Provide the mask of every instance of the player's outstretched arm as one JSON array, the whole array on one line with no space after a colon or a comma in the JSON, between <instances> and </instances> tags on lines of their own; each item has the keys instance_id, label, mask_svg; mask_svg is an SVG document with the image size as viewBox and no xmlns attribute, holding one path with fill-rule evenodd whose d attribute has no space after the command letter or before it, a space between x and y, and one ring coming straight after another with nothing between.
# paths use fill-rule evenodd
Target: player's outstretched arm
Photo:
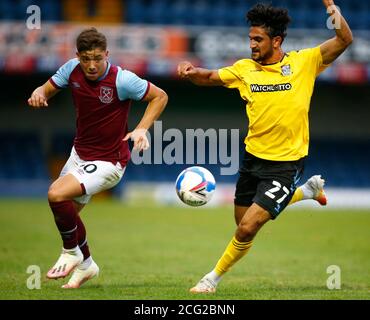
<instances>
[{"instance_id":1,"label":"player's outstretched arm","mask_svg":"<svg viewBox=\"0 0 370 320\"><path fill-rule=\"evenodd\" d=\"M200 68L194 67L191 63L187 61L182 61L184 62L180 62L177 69L179 77L190 80L193 83L200 86L222 86L223 83L218 74L218 70L211 70Z\"/></svg>"},{"instance_id":2,"label":"player's outstretched arm","mask_svg":"<svg viewBox=\"0 0 370 320\"><path fill-rule=\"evenodd\" d=\"M323 0L323 3L329 12L333 19L333 24L335 27L336 36L323 43L320 47L324 65L325 64L329 64L333 62L340 54L344 52L347 47L352 43L353 39L352 33L349 26L344 18L336 7L333 0Z\"/></svg>"},{"instance_id":3,"label":"player's outstretched arm","mask_svg":"<svg viewBox=\"0 0 370 320\"><path fill-rule=\"evenodd\" d=\"M154 121L158 119L161 114L166 106L168 101L168 97L165 91L151 83L149 90L145 97L143 101L149 102L144 114L140 122L136 127L134 131L128 133L123 140L126 141L130 139L134 141L134 149L140 151L145 150L149 148L149 142L146 135L147 130L153 125Z\"/></svg>"},{"instance_id":4,"label":"player's outstretched arm","mask_svg":"<svg viewBox=\"0 0 370 320\"><path fill-rule=\"evenodd\" d=\"M43 107L47 107L48 105L47 100L49 99L61 90L55 88L48 80L45 84L35 89L32 94L28 101L29 106L37 108Z\"/></svg>"}]
</instances>

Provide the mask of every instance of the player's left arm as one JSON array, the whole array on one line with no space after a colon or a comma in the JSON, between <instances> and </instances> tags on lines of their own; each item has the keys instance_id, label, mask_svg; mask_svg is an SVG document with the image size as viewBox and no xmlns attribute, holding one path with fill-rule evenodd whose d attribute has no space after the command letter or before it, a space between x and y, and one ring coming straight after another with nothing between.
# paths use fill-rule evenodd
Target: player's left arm
<instances>
[{"instance_id":1,"label":"player's left arm","mask_svg":"<svg viewBox=\"0 0 370 320\"><path fill-rule=\"evenodd\" d=\"M333 38L328 40L322 44L321 44L320 48L323 61L323 64L329 64L333 62L337 57L345 51L348 46L352 43L353 39L352 33L350 28L346 21L339 11L336 7L333 0L323 0L323 3L327 9L329 9L331 13L329 14L333 17L333 21L335 25L340 26L335 28L336 36Z\"/></svg>"},{"instance_id":2,"label":"player's left arm","mask_svg":"<svg viewBox=\"0 0 370 320\"><path fill-rule=\"evenodd\" d=\"M144 114L141 120L134 130L128 133L123 140L126 141L131 138L134 142L134 149L139 151L149 149L149 142L146 136L147 131L159 117L165 108L168 101L168 97L165 91L151 83L149 84L150 86L148 91L145 96L142 100L148 102L148 104Z\"/></svg>"},{"instance_id":3,"label":"player's left arm","mask_svg":"<svg viewBox=\"0 0 370 320\"><path fill-rule=\"evenodd\" d=\"M59 89L58 89L54 86L51 84L50 80L49 80L41 86L35 89L28 100L28 105L34 107L34 108L47 107L48 105L47 101L61 90Z\"/></svg>"}]
</instances>

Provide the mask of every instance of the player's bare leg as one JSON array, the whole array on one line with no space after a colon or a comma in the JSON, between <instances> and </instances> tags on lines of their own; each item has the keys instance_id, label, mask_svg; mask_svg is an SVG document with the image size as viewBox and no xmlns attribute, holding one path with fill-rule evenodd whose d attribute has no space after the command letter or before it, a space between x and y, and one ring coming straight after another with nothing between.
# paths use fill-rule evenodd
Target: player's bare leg
<instances>
[{"instance_id":1,"label":"player's bare leg","mask_svg":"<svg viewBox=\"0 0 370 320\"><path fill-rule=\"evenodd\" d=\"M211 272L207 274L192 288L190 290L191 293L215 293L218 282L221 279L214 269ZM234 205L234 216L236 224L237 225L239 225L243 217L247 211L249 207L239 206Z\"/></svg>"},{"instance_id":2,"label":"player's bare leg","mask_svg":"<svg viewBox=\"0 0 370 320\"><path fill-rule=\"evenodd\" d=\"M242 219L244 215L247 211L249 207L241 206L234 205L234 216L236 225L238 226Z\"/></svg>"},{"instance_id":3,"label":"player's bare leg","mask_svg":"<svg viewBox=\"0 0 370 320\"><path fill-rule=\"evenodd\" d=\"M190 293L200 293L204 294L216 292L216 288L222 277L233 265L247 253L252 245L253 238L264 224L271 219L271 216L265 209L254 203L249 207L245 207L235 206L235 218L237 219L242 216L237 228L236 232L223 254L212 271L204 276L194 287L190 289Z\"/></svg>"},{"instance_id":4,"label":"player's bare leg","mask_svg":"<svg viewBox=\"0 0 370 320\"><path fill-rule=\"evenodd\" d=\"M325 206L327 203L327 198L324 190L325 180L321 178L321 175L314 175L307 180L306 183L299 187L297 189L292 199L289 204L290 205L296 202L309 199L316 200L320 205ZM238 225L249 207L235 206L234 209L234 216L236 225Z\"/></svg>"}]
</instances>

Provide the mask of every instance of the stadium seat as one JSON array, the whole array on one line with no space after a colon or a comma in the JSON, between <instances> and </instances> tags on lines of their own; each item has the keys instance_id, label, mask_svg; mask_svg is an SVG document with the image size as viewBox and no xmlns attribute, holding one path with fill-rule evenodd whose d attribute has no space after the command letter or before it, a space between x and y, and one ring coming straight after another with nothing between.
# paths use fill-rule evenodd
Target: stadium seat
<instances>
[{"instance_id":1,"label":"stadium seat","mask_svg":"<svg viewBox=\"0 0 370 320\"><path fill-rule=\"evenodd\" d=\"M191 10L191 14L189 15L190 19L189 23L192 25L207 25L210 16L208 11L209 9L208 5L206 0L198 0L193 3L192 2Z\"/></svg>"},{"instance_id":2,"label":"stadium seat","mask_svg":"<svg viewBox=\"0 0 370 320\"><path fill-rule=\"evenodd\" d=\"M214 25L216 26L221 25L226 25L227 23L227 10L228 6L226 1L222 0L218 0L220 1L215 1L214 6L211 7L209 13L211 18L209 19L208 20L208 25Z\"/></svg>"},{"instance_id":3,"label":"stadium seat","mask_svg":"<svg viewBox=\"0 0 370 320\"><path fill-rule=\"evenodd\" d=\"M238 2L233 6L228 9L227 16L227 25L230 26L246 26L246 22L245 18L248 7L244 4L240 2Z\"/></svg>"},{"instance_id":4,"label":"stadium seat","mask_svg":"<svg viewBox=\"0 0 370 320\"><path fill-rule=\"evenodd\" d=\"M16 13L13 9L13 5L12 5L11 1L5 0L1 1L0 2L0 18L3 20L12 20L16 18Z\"/></svg>"},{"instance_id":5,"label":"stadium seat","mask_svg":"<svg viewBox=\"0 0 370 320\"><path fill-rule=\"evenodd\" d=\"M167 11L167 3L164 1L153 1L152 3L147 6L145 10L147 10L147 17L146 22L152 24L167 24L168 19L167 18L168 16Z\"/></svg>"},{"instance_id":6,"label":"stadium seat","mask_svg":"<svg viewBox=\"0 0 370 320\"><path fill-rule=\"evenodd\" d=\"M0 169L0 177L8 179L48 179L48 176L46 164L46 158L41 146L40 140L38 134L28 133L1 133L0 146L2 153L2 165ZM19 151L22 145L22 155Z\"/></svg>"},{"instance_id":7,"label":"stadium seat","mask_svg":"<svg viewBox=\"0 0 370 320\"><path fill-rule=\"evenodd\" d=\"M62 11L61 2L59 1L54 1L42 0L44 1L40 1L40 6L42 9L42 19L48 21L60 21L62 18Z\"/></svg>"},{"instance_id":8,"label":"stadium seat","mask_svg":"<svg viewBox=\"0 0 370 320\"><path fill-rule=\"evenodd\" d=\"M208 0L196 0L192 1L182 0L128 0L124 2L124 9L122 15L122 20L133 24L179 25L240 26L245 26L245 14L247 10L260 1L258 0L218 0L214 1ZM288 8L293 21L291 25L292 28L325 28L325 23L327 17L322 5L321 1L313 0L302 1L298 0L274 0L273 5ZM0 20L24 20L26 17L26 10L29 5L35 4L42 8L42 17L43 21L58 21L63 20L62 13L62 8L63 2L55 0L20 0L16 1L6 0L0 1ZM337 4L351 23L352 29L362 29L367 30L370 26L370 5L369 1L358 1L336 0Z\"/></svg>"},{"instance_id":9,"label":"stadium seat","mask_svg":"<svg viewBox=\"0 0 370 320\"><path fill-rule=\"evenodd\" d=\"M141 23L145 23L146 16L146 12L145 5L143 0L128 0L126 3L126 8L124 12L125 16L124 20L129 23L133 23L136 24Z\"/></svg>"},{"instance_id":10,"label":"stadium seat","mask_svg":"<svg viewBox=\"0 0 370 320\"><path fill-rule=\"evenodd\" d=\"M170 14L169 23L177 25L184 25L188 24L191 19L191 13L188 7L188 4L186 0L176 0L178 1L173 1L173 2L169 7Z\"/></svg>"}]
</instances>

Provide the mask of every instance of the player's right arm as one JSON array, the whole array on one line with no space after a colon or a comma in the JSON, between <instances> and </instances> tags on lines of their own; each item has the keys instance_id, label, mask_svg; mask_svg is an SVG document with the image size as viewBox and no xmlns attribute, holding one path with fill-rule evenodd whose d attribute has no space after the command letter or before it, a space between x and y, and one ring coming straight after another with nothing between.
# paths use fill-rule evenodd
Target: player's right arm
<instances>
[{"instance_id":1,"label":"player's right arm","mask_svg":"<svg viewBox=\"0 0 370 320\"><path fill-rule=\"evenodd\" d=\"M54 96L54 95L60 91L60 89L58 89L50 83L49 79L45 84L35 89L28 100L29 107L30 106L36 108L45 107L49 106L48 105L47 100Z\"/></svg>"},{"instance_id":2,"label":"player's right arm","mask_svg":"<svg viewBox=\"0 0 370 320\"><path fill-rule=\"evenodd\" d=\"M212 70L201 68L194 67L189 61L184 61L179 63L177 70L178 74L181 78L189 80L193 83L200 86L223 86L224 84L220 77L219 78L218 70Z\"/></svg>"},{"instance_id":3,"label":"player's right arm","mask_svg":"<svg viewBox=\"0 0 370 320\"><path fill-rule=\"evenodd\" d=\"M79 59L75 58L68 61L58 69L56 73L43 85L35 89L31 96L28 100L28 104L33 107L37 108L49 106L48 105L47 101L62 89L69 87L69 79L70 75L74 69L79 63Z\"/></svg>"},{"instance_id":4,"label":"player's right arm","mask_svg":"<svg viewBox=\"0 0 370 320\"><path fill-rule=\"evenodd\" d=\"M323 43L320 47L323 63L326 65L332 63L338 56L344 52L349 45L351 45L353 38L351 30L345 19L335 5L333 0L323 0L323 3L333 19L340 27L335 27L336 34L334 38L330 39Z\"/></svg>"}]
</instances>

